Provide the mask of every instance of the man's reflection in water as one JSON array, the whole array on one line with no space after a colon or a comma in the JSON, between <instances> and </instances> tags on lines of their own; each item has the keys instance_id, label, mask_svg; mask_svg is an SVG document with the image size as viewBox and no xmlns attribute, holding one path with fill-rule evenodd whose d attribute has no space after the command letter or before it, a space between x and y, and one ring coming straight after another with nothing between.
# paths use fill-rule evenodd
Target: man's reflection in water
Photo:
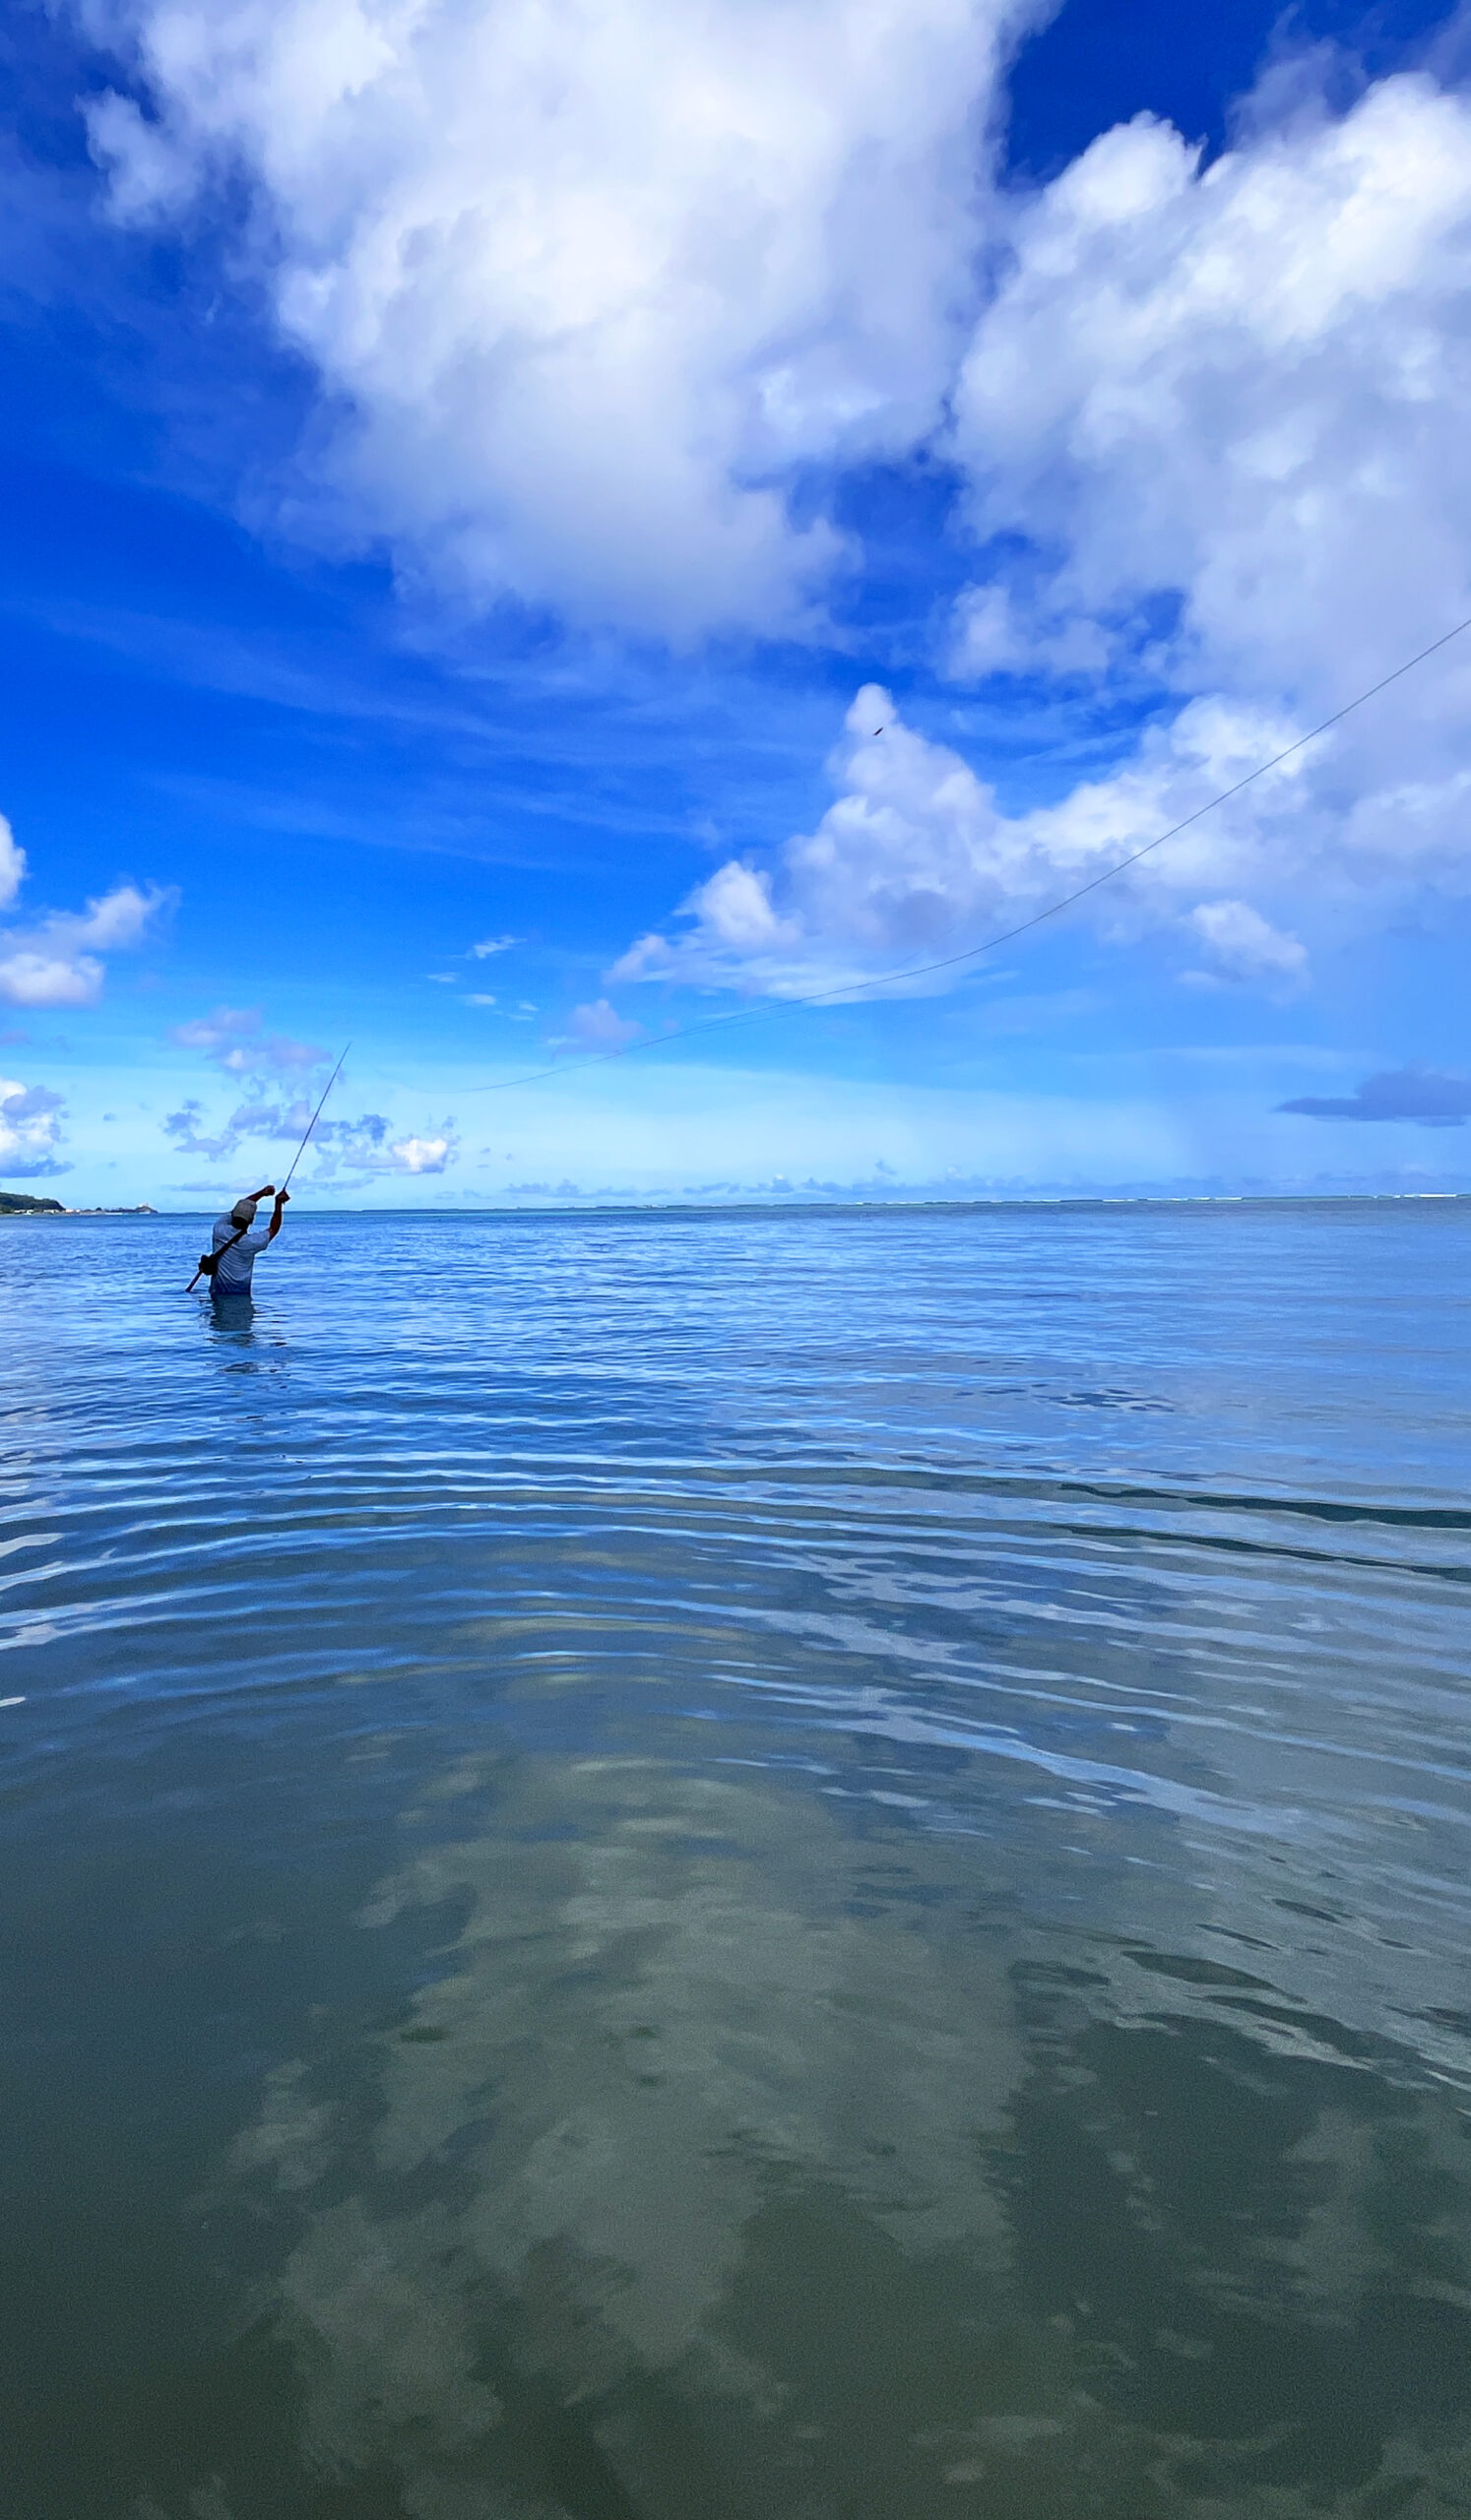
<instances>
[{"instance_id":1,"label":"man's reflection in water","mask_svg":"<svg viewBox=\"0 0 1471 2520\"><path fill-rule=\"evenodd\" d=\"M201 1308L212 1346L219 1352L222 1370L233 1373L253 1373L258 1370L257 1359L249 1353L258 1346L255 1305L249 1292L238 1294L216 1294Z\"/></svg>"},{"instance_id":2,"label":"man's reflection in water","mask_svg":"<svg viewBox=\"0 0 1471 2520\"><path fill-rule=\"evenodd\" d=\"M203 1317L214 1334L238 1341L249 1339L255 1316L255 1308L252 1295L248 1292L240 1294L218 1294L213 1296L207 1306L201 1307Z\"/></svg>"},{"instance_id":3,"label":"man's reflection in water","mask_svg":"<svg viewBox=\"0 0 1471 2520\"><path fill-rule=\"evenodd\" d=\"M1200 2009L1120 2022L1096 1936L1040 1965L977 1922L979 1843L863 1839L812 1800L761 1781L679 1774L639 1760L478 1760L444 1781L417 1821L438 1843L382 1887L361 1920L369 1930L416 1912L454 1920L441 1975L332 2082L286 2066L232 2166L301 2216L271 2324L298 2373L306 2474L392 2481L384 2506L432 2520L1243 2520L1471 2511L1471 2357L1466 2141L1454 2103Z\"/></svg>"}]
</instances>

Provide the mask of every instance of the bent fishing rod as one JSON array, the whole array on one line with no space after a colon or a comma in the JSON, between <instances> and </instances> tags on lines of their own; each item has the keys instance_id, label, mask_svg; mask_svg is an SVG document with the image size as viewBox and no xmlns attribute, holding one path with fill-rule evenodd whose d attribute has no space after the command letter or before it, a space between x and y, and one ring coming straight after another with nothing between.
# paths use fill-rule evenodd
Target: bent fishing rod
<instances>
[{"instance_id":1,"label":"bent fishing rod","mask_svg":"<svg viewBox=\"0 0 1471 2520\"><path fill-rule=\"evenodd\" d=\"M291 1178L315 1127L352 1045L351 1040L338 1059L280 1188L273 1193L279 1202L285 1198ZM201 1276L213 1277L221 1258L241 1239L249 1228L243 1225L219 1251L202 1255L195 1276L186 1292L191 1292Z\"/></svg>"}]
</instances>

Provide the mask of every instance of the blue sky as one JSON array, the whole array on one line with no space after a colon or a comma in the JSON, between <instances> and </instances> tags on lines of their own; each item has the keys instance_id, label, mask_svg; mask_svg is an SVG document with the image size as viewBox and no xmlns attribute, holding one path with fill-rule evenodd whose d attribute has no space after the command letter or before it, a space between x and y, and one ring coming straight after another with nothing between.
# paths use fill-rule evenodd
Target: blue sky
<instances>
[{"instance_id":1,"label":"blue sky","mask_svg":"<svg viewBox=\"0 0 1471 2520\"><path fill-rule=\"evenodd\" d=\"M1471 858L1471 635L1070 914L969 966L878 987L875 976L957 952L1034 915L1236 781L1471 609L1471 32L1455 11L966 0L86 0L13 16L5 39L0 812L0 1182L87 1203L204 1207L278 1173L338 1049L352 1045L301 1196L355 1205L824 1190L1471 1186L1464 980Z\"/></svg>"}]
</instances>

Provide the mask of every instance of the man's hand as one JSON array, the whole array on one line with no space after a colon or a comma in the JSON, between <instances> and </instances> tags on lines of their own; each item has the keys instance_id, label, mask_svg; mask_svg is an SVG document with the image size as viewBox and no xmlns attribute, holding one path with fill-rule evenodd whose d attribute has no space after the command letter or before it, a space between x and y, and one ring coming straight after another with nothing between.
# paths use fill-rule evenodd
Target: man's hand
<instances>
[{"instance_id":1,"label":"man's hand","mask_svg":"<svg viewBox=\"0 0 1471 2520\"><path fill-rule=\"evenodd\" d=\"M275 1193L276 1205L278 1212L289 1203L289 1192L284 1188Z\"/></svg>"},{"instance_id":2,"label":"man's hand","mask_svg":"<svg viewBox=\"0 0 1471 2520\"><path fill-rule=\"evenodd\" d=\"M257 1201L275 1195L275 1184L267 1184L256 1192L246 1195Z\"/></svg>"}]
</instances>

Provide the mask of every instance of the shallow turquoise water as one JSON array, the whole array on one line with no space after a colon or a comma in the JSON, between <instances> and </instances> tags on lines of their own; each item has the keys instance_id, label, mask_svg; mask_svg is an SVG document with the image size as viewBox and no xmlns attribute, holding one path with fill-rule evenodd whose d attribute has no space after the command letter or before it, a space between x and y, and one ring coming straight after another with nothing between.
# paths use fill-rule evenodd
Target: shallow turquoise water
<instances>
[{"instance_id":1,"label":"shallow turquoise water","mask_svg":"<svg viewBox=\"0 0 1471 2520\"><path fill-rule=\"evenodd\" d=\"M181 1295L200 1237L191 1220L0 1225L5 1427L0 1522L4 1915L0 2510L12 2520L1051 2520L1471 2514L1471 1204L549 1218L293 1218L241 1326Z\"/></svg>"}]
</instances>

